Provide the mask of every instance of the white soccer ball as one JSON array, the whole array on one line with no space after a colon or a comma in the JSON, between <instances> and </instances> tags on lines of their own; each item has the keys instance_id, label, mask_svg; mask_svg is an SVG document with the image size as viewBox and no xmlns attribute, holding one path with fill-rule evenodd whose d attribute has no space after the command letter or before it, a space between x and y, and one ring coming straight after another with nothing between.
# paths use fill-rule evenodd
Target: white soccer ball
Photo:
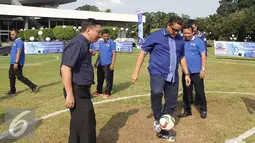
<instances>
[{"instance_id":1,"label":"white soccer ball","mask_svg":"<svg viewBox=\"0 0 255 143\"><path fill-rule=\"evenodd\" d=\"M164 130L168 131L174 128L175 124L175 120L171 115L167 114L166 114L162 116L159 121L160 123L160 127L163 131Z\"/></svg>"}]
</instances>

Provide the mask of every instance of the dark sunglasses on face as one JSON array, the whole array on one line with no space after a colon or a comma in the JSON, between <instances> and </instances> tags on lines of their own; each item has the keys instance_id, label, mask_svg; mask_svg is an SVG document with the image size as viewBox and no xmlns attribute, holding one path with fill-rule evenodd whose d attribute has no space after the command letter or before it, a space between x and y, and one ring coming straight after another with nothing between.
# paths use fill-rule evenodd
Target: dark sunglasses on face
<instances>
[{"instance_id":1,"label":"dark sunglasses on face","mask_svg":"<svg viewBox=\"0 0 255 143\"><path fill-rule=\"evenodd\" d=\"M174 27L170 26L173 32L178 33L181 31L181 30L173 28Z\"/></svg>"}]
</instances>

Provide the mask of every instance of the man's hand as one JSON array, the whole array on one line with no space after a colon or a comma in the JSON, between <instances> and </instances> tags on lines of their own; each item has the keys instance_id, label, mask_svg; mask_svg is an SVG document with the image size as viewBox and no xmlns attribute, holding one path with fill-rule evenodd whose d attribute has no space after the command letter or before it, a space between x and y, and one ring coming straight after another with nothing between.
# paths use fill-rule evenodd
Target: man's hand
<instances>
[{"instance_id":1,"label":"man's hand","mask_svg":"<svg viewBox=\"0 0 255 143\"><path fill-rule=\"evenodd\" d=\"M17 70L18 68L18 64L14 64L13 66L14 70Z\"/></svg>"},{"instance_id":2,"label":"man's hand","mask_svg":"<svg viewBox=\"0 0 255 143\"><path fill-rule=\"evenodd\" d=\"M131 78L131 81L133 85L134 85L138 78L138 73L136 73L134 72Z\"/></svg>"},{"instance_id":3,"label":"man's hand","mask_svg":"<svg viewBox=\"0 0 255 143\"><path fill-rule=\"evenodd\" d=\"M67 94L66 99L66 101L65 106L70 109L74 107L75 103L75 101L73 93L69 94Z\"/></svg>"},{"instance_id":4,"label":"man's hand","mask_svg":"<svg viewBox=\"0 0 255 143\"><path fill-rule=\"evenodd\" d=\"M96 52L95 50L91 50L90 48L90 52L92 56L94 56Z\"/></svg>"},{"instance_id":5,"label":"man's hand","mask_svg":"<svg viewBox=\"0 0 255 143\"><path fill-rule=\"evenodd\" d=\"M114 64L111 64L110 66L110 70L113 70L114 68Z\"/></svg>"},{"instance_id":6,"label":"man's hand","mask_svg":"<svg viewBox=\"0 0 255 143\"><path fill-rule=\"evenodd\" d=\"M190 86L191 82L190 76L189 75L185 75L186 86Z\"/></svg>"},{"instance_id":7,"label":"man's hand","mask_svg":"<svg viewBox=\"0 0 255 143\"><path fill-rule=\"evenodd\" d=\"M202 70L200 72L200 79L204 79L205 77L205 72L206 71Z\"/></svg>"}]
</instances>

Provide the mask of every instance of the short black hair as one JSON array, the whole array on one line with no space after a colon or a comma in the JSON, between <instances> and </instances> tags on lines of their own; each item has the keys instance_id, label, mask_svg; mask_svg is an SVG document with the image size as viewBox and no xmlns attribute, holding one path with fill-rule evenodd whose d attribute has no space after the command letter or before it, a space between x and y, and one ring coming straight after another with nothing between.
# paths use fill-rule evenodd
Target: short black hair
<instances>
[{"instance_id":1,"label":"short black hair","mask_svg":"<svg viewBox=\"0 0 255 143\"><path fill-rule=\"evenodd\" d=\"M182 29L182 31L185 29L191 29L193 33L194 29L191 24L187 23L185 23Z\"/></svg>"},{"instance_id":2,"label":"short black hair","mask_svg":"<svg viewBox=\"0 0 255 143\"><path fill-rule=\"evenodd\" d=\"M188 24L193 25L193 24L197 25L197 21L193 19L189 19L188 22Z\"/></svg>"},{"instance_id":3,"label":"short black hair","mask_svg":"<svg viewBox=\"0 0 255 143\"><path fill-rule=\"evenodd\" d=\"M169 20L167 24L173 25L172 24L176 23L180 25L183 25L183 19L182 18L178 16L174 16L173 18L172 16Z\"/></svg>"},{"instance_id":4,"label":"short black hair","mask_svg":"<svg viewBox=\"0 0 255 143\"><path fill-rule=\"evenodd\" d=\"M92 26L101 25L98 21L92 18L89 18L85 20L81 23L81 28L82 26L81 30L82 32L86 31L88 27Z\"/></svg>"},{"instance_id":5,"label":"short black hair","mask_svg":"<svg viewBox=\"0 0 255 143\"><path fill-rule=\"evenodd\" d=\"M13 29L10 30L10 32L13 31L17 33L18 34L19 33L18 30L13 28Z\"/></svg>"},{"instance_id":6,"label":"short black hair","mask_svg":"<svg viewBox=\"0 0 255 143\"><path fill-rule=\"evenodd\" d=\"M105 34L109 34L109 30L107 29L103 29L101 33L102 35Z\"/></svg>"}]
</instances>

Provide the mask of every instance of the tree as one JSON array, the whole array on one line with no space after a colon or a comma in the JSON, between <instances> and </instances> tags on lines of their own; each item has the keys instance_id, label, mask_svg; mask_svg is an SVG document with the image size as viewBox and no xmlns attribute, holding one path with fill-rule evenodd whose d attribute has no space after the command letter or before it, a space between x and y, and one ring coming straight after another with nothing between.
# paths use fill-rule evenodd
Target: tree
<instances>
[{"instance_id":1,"label":"tree","mask_svg":"<svg viewBox=\"0 0 255 143\"><path fill-rule=\"evenodd\" d=\"M111 9L106 9L105 13L106 12L107 13L111 13Z\"/></svg>"},{"instance_id":2,"label":"tree","mask_svg":"<svg viewBox=\"0 0 255 143\"><path fill-rule=\"evenodd\" d=\"M99 11L98 7L94 6L92 6L87 4L83 6L81 6L75 9L76 10L89 11L94 11L98 12Z\"/></svg>"},{"instance_id":3,"label":"tree","mask_svg":"<svg viewBox=\"0 0 255 143\"><path fill-rule=\"evenodd\" d=\"M251 8L254 7L255 3L255 0L221 0L219 1L220 5L218 9L217 8L217 13L223 16L227 16L228 14L240 11L247 8Z\"/></svg>"},{"instance_id":4,"label":"tree","mask_svg":"<svg viewBox=\"0 0 255 143\"><path fill-rule=\"evenodd\" d=\"M220 0L219 2L220 4L219 9L218 7L217 12L219 15L226 16L231 13L236 12L238 10L237 1L238 0Z\"/></svg>"}]
</instances>

